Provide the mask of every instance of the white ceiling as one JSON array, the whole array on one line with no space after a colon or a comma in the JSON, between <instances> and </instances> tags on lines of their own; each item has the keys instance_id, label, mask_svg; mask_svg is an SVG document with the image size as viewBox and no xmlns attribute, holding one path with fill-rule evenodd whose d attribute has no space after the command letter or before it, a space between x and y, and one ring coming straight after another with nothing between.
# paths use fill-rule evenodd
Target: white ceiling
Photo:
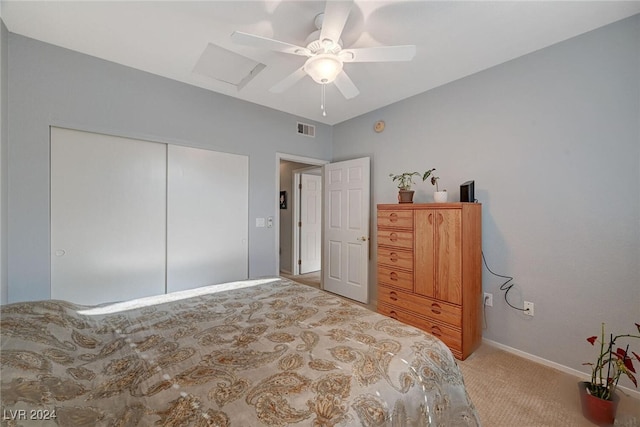
<instances>
[{"instance_id":1,"label":"white ceiling","mask_svg":"<svg viewBox=\"0 0 640 427\"><path fill-rule=\"evenodd\" d=\"M234 44L229 36L237 30L300 45L315 28L313 22L316 15L324 10L325 1L55 1L1 1L0 5L3 21L11 32L135 68L323 123L335 124L624 18L640 12L640 1L425 1L368 1L356 0L342 35L344 48L413 44L417 46L417 56L410 62L380 63L346 63L344 68L360 91L357 97L347 101L332 84L327 87L327 117L322 117L320 107L320 87L307 76L282 94L271 93L268 89L302 65L305 57L269 51ZM194 67L209 44L235 52L267 66L242 88L194 73Z\"/></svg>"}]
</instances>

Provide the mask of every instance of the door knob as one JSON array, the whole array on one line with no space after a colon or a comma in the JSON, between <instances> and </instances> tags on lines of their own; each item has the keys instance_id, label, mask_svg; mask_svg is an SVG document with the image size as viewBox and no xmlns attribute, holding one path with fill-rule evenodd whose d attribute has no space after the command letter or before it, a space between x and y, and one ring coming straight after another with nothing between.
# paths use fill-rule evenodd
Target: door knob
<instances>
[{"instance_id":1,"label":"door knob","mask_svg":"<svg viewBox=\"0 0 640 427\"><path fill-rule=\"evenodd\" d=\"M357 238L357 240L362 241L364 242L368 240L368 237L364 236L360 236L362 237Z\"/></svg>"}]
</instances>

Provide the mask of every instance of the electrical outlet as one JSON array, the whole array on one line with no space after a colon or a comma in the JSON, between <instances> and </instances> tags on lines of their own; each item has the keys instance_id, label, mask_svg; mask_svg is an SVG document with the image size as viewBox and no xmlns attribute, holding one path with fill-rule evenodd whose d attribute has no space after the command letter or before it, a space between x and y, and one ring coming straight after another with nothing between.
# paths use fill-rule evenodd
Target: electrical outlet
<instances>
[{"instance_id":1,"label":"electrical outlet","mask_svg":"<svg viewBox=\"0 0 640 427\"><path fill-rule=\"evenodd\" d=\"M486 293L485 291L484 296L484 305L490 307L494 306L493 305L493 294L491 293Z\"/></svg>"},{"instance_id":2,"label":"electrical outlet","mask_svg":"<svg viewBox=\"0 0 640 427\"><path fill-rule=\"evenodd\" d=\"M532 302L524 301L524 313L525 315L534 316L534 303Z\"/></svg>"}]
</instances>

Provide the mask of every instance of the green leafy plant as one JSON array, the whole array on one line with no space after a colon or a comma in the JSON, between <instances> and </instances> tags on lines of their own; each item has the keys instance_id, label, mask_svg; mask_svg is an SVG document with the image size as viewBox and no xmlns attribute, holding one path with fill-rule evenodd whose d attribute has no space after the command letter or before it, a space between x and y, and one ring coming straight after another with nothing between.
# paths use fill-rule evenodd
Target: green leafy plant
<instances>
[{"instance_id":1,"label":"green leafy plant","mask_svg":"<svg viewBox=\"0 0 640 427\"><path fill-rule=\"evenodd\" d=\"M428 170L423 174L422 179L424 181L426 181L436 169L434 168ZM432 185L433 183L433 176L432 178Z\"/></svg>"},{"instance_id":2,"label":"green leafy plant","mask_svg":"<svg viewBox=\"0 0 640 427\"><path fill-rule=\"evenodd\" d=\"M414 184L413 179L414 176L418 176L421 174L417 172L405 172L400 174L394 175L392 172L389 176L393 179L391 180L395 182L397 181L397 185L399 189L404 190L410 190L413 184Z\"/></svg>"},{"instance_id":3,"label":"green leafy plant","mask_svg":"<svg viewBox=\"0 0 640 427\"><path fill-rule=\"evenodd\" d=\"M587 341L594 346L599 342L600 344L600 352L595 364L593 363L583 363L592 367L591 381L587 385L587 389L590 394L605 400L612 400L620 377L624 373L633 383L637 388L637 381L634 375L636 372L630 353L640 362L640 356L633 351L629 352L629 345L627 344L625 348L618 347L613 351L617 341L622 338L635 338L640 339L640 324L635 323L639 335L627 334L616 335L610 334L608 342L605 342L605 324L602 322L601 333L601 337L593 336L587 338Z\"/></svg>"},{"instance_id":4,"label":"green leafy plant","mask_svg":"<svg viewBox=\"0 0 640 427\"><path fill-rule=\"evenodd\" d=\"M436 186L436 191L439 191L438 186L438 180L441 178L434 176L431 179L431 183ZM444 191L446 191L445 189Z\"/></svg>"},{"instance_id":5,"label":"green leafy plant","mask_svg":"<svg viewBox=\"0 0 640 427\"><path fill-rule=\"evenodd\" d=\"M438 186L438 180L441 178L434 175L436 174L433 174L432 176L431 173L436 170L434 167L433 169L426 171L424 175L423 176L423 181L425 180L431 175L431 183L433 185L436 187L436 192L438 192L439 191ZM446 191L446 188L445 190L442 191Z\"/></svg>"}]
</instances>

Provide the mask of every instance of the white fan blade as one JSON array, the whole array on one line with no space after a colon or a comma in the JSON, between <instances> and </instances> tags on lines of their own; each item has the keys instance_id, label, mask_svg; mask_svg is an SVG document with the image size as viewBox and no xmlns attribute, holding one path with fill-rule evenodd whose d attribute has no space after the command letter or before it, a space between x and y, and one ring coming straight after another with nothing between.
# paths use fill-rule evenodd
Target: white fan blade
<instances>
[{"instance_id":1,"label":"white fan blade","mask_svg":"<svg viewBox=\"0 0 640 427\"><path fill-rule=\"evenodd\" d=\"M408 61L412 60L415 56L416 52L416 45L404 45L402 46L383 46L366 48L346 49L340 52L340 59L344 62L385 62Z\"/></svg>"},{"instance_id":2,"label":"white fan blade","mask_svg":"<svg viewBox=\"0 0 640 427\"><path fill-rule=\"evenodd\" d=\"M320 41L328 40L327 39L336 44L338 43L343 30L353 5L353 0L348 1L332 0L327 0L324 15L320 36Z\"/></svg>"},{"instance_id":3,"label":"white fan blade","mask_svg":"<svg viewBox=\"0 0 640 427\"><path fill-rule=\"evenodd\" d=\"M304 56L311 56L311 52L306 48L280 41L260 36L237 31L236 31L231 34L231 39L236 43L258 48L266 49L274 51Z\"/></svg>"},{"instance_id":4,"label":"white fan blade","mask_svg":"<svg viewBox=\"0 0 640 427\"><path fill-rule=\"evenodd\" d=\"M334 83L338 89L343 95L346 99L350 99L355 97L360 93L356 86L346 73L343 71L338 75L334 81Z\"/></svg>"},{"instance_id":5,"label":"white fan blade","mask_svg":"<svg viewBox=\"0 0 640 427\"><path fill-rule=\"evenodd\" d=\"M281 93L285 91L307 75L302 66L301 67L275 85L269 89L270 92L275 93Z\"/></svg>"}]
</instances>

